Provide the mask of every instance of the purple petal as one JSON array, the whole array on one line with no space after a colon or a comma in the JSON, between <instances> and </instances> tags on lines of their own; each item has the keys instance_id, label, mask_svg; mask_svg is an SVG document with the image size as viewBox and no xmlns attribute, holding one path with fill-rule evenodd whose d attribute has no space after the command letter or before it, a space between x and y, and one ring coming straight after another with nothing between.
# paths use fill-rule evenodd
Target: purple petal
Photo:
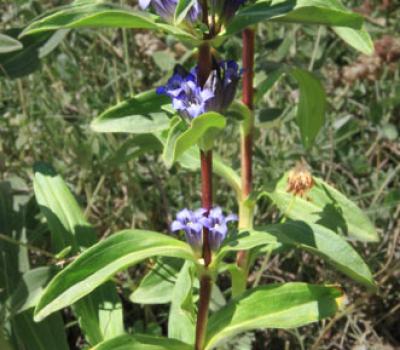
<instances>
[{"instance_id":1,"label":"purple petal","mask_svg":"<svg viewBox=\"0 0 400 350\"><path fill-rule=\"evenodd\" d=\"M171 231L174 232L181 230L184 230L185 229L185 225L180 221L176 220L172 222L171 227Z\"/></svg>"},{"instance_id":2,"label":"purple petal","mask_svg":"<svg viewBox=\"0 0 400 350\"><path fill-rule=\"evenodd\" d=\"M231 214L227 216L225 220L226 222L237 221L238 221L238 216L234 214Z\"/></svg>"},{"instance_id":3,"label":"purple petal","mask_svg":"<svg viewBox=\"0 0 400 350\"><path fill-rule=\"evenodd\" d=\"M189 220L190 222L193 212L186 208L178 212L176 216L179 221Z\"/></svg>"},{"instance_id":4,"label":"purple petal","mask_svg":"<svg viewBox=\"0 0 400 350\"><path fill-rule=\"evenodd\" d=\"M144 9L148 8L148 7L150 4L151 0L139 0L139 4L140 8L144 10Z\"/></svg>"}]
</instances>

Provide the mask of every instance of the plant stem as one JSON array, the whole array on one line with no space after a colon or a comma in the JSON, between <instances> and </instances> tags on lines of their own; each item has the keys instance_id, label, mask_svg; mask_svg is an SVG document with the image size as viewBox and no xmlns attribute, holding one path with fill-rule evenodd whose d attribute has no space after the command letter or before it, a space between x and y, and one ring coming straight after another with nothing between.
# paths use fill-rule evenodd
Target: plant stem
<instances>
[{"instance_id":1,"label":"plant stem","mask_svg":"<svg viewBox=\"0 0 400 350\"><path fill-rule=\"evenodd\" d=\"M201 185L202 195L202 207L207 210L207 216L209 211L212 207L212 151L201 151L200 155L201 161L201 175L202 181ZM204 228L203 233L203 257L206 268L211 262L211 252L209 242L209 234L208 229Z\"/></svg>"},{"instance_id":2,"label":"plant stem","mask_svg":"<svg viewBox=\"0 0 400 350\"><path fill-rule=\"evenodd\" d=\"M212 258L209 242L209 232L204 227L203 232L203 252L202 252L205 268L200 278L199 305L196 328L195 350L203 350L205 341L208 319L208 313L213 281L207 270ZM212 150L200 150L201 166L201 180L202 202L202 207L207 210L206 216L212 207ZM200 86L203 87L207 80L212 69L212 60L210 47L208 41L208 34L204 34L204 42L199 46L198 63L198 74ZM208 28L208 7L207 0L202 0L203 22Z\"/></svg>"},{"instance_id":3,"label":"plant stem","mask_svg":"<svg viewBox=\"0 0 400 350\"><path fill-rule=\"evenodd\" d=\"M200 281L200 292L199 307L198 311L196 329L196 333L195 350L203 350L204 348L205 338L207 329L208 319L208 312L212 289L212 280L210 276L204 275Z\"/></svg>"},{"instance_id":4,"label":"plant stem","mask_svg":"<svg viewBox=\"0 0 400 350\"><path fill-rule=\"evenodd\" d=\"M253 110L254 90L253 84L254 78L255 30L250 28L244 30L242 35L243 49L243 54L242 58L243 64L243 93L242 102L251 110ZM241 199L242 203L241 207L243 207L243 203L249 196L252 190L252 161L254 118L252 114L246 128L242 128L241 137L241 167L242 189ZM238 267L242 268L247 275L248 263L248 253L245 251L238 251L236 260ZM247 214L240 209L239 216L239 228L249 228L247 227L241 227L249 224Z\"/></svg>"}]
</instances>

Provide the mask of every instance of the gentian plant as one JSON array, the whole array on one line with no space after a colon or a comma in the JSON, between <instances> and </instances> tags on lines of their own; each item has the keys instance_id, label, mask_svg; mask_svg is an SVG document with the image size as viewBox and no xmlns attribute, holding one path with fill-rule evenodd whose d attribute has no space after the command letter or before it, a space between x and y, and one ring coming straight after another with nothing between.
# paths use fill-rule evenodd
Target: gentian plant
<instances>
[{"instance_id":1,"label":"gentian plant","mask_svg":"<svg viewBox=\"0 0 400 350\"><path fill-rule=\"evenodd\" d=\"M252 160L254 132L257 125L255 117L259 100L282 75L290 76L299 86L297 121L304 147L310 149L323 123L326 106L324 89L321 83L310 71L294 66L280 66L254 89L254 59L257 23L268 21L280 24L293 23L330 26L346 43L367 54L372 51L371 39L363 27L363 18L345 8L339 0L236 0L139 0L139 7L133 8L100 2L79 1L46 14L28 26L21 36L32 36L38 33L68 28L116 27L159 31L173 36L192 50L198 64L192 65L189 60L177 66L163 84L110 108L92 122L92 130L99 132L117 132L154 135L163 147L162 157L168 169L178 162L181 170L200 171L201 208L180 210L166 232L131 229L119 232L97 243L84 240L81 228L88 226L61 179L40 170L35 174L35 190L38 201L51 227L55 216L71 237L70 244L57 246L60 251L70 245L76 257L52 279L36 304L34 316L37 322L70 305L79 320L87 342L95 349L192 349L201 350L218 348L235 336L246 331L265 328L294 328L334 316L344 301L344 288L331 284L317 285L302 282L278 283L248 288L248 274L257 259L288 249L301 249L320 257L343 274L374 291L375 285L370 270L348 240L374 241L378 239L374 227L358 207L333 187L312 175L305 164L285 174L273 189L254 188ZM142 304L170 303L167 337L128 333L124 328L113 276L119 272L146 259L160 257L156 266L169 267L171 258L179 263L178 270L172 273L175 283L166 284L157 267L151 270L132 294L131 301ZM227 124L240 128L241 141L241 175L216 154L215 141L220 138ZM213 173L227 182L237 200L238 216L228 213L234 210L214 204ZM254 223L257 202L265 197L283 213L277 222ZM226 40L242 32L242 62L234 62L231 57L221 57L220 49ZM222 303L210 311L210 302L214 294L223 295L217 284L219 274L230 274L231 290L225 290ZM100 308L88 311L88 304L103 305L109 300L108 316L114 326L106 332ZM338 217L345 223L345 232L338 232L332 224ZM63 206L51 205L61 191L66 198ZM241 100L235 99L242 80Z\"/></svg>"}]
</instances>

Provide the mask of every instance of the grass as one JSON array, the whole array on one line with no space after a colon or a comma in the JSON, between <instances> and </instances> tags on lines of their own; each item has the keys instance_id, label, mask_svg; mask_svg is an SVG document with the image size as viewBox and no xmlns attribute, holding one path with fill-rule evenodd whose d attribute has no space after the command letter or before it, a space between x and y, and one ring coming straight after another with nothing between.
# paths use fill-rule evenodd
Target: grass
<instances>
[{"instance_id":1,"label":"grass","mask_svg":"<svg viewBox=\"0 0 400 350\"><path fill-rule=\"evenodd\" d=\"M328 268L318 259L296 252L274 256L270 260L257 263L249 282L263 283L297 280L312 282L338 281L343 285L350 302L335 319L292 332L277 331L257 332L253 349L322 349L394 349L400 346L398 327L400 320L399 248L400 222L400 145L399 141L400 99L399 64L387 65L375 80L356 80L349 85L340 75L343 68L355 63L359 54L346 47L326 29L297 26L284 27L270 24L259 28L256 65L259 72L266 72L276 62L290 63L313 68L314 73L322 77L329 97L329 108L326 124L309 154L303 150L294 118L296 88L293 82L284 77L262 100L260 108L276 108L284 110L280 118L257 129L255 153L256 185L260 186L274 182L302 156L308 161L315 175L324 178L359 204L377 225L381 239L380 243L356 246L374 272L380 289L376 295L370 295ZM174 167L169 173L161 161L159 153L139 154L131 136L125 135L97 135L89 129L89 122L102 111L133 93L143 91L160 84L174 60L182 56L186 49L172 40L145 33L125 30L83 30L70 33L57 49L44 59L41 69L23 79L11 80L0 77L0 180L12 179L21 183L28 193L32 193L32 165L39 160L49 162L60 172L77 194L89 219L104 236L123 228L138 227L167 231L172 216L182 206L199 204L198 176ZM17 3L5 0L0 5L0 11L3 15L2 29L27 24L34 14L57 5L59 1L30 1ZM369 27L376 40L384 35L399 36L400 11L394 5L391 11L376 8L370 15ZM236 128L230 127L218 146L221 154L235 167L239 166ZM228 208L235 209L232 192L218 179L216 198ZM277 211L267 202L262 202L255 220L266 223L276 220ZM139 311L149 320L156 320L165 325L166 309L158 307ZM237 37L222 48L232 56L240 56L240 41ZM126 321L132 326L132 306L127 304ZM130 271L132 282L137 282L141 269ZM129 295L128 284L122 282L123 295ZM373 25L377 20L386 21L385 25ZM76 340L80 336L71 331Z\"/></svg>"}]
</instances>

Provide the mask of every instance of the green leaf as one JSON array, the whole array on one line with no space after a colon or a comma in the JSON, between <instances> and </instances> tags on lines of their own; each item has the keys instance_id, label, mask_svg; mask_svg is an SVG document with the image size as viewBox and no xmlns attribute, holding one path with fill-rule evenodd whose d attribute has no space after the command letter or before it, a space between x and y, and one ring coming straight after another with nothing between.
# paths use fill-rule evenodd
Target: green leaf
<instances>
[{"instance_id":1,"label":"green leaf","mask_svg":"<svg viewBox=\"0 0 400 350\"><path fill-rule=\"evenodd\" d=\"M137 11L130 7L107 3L95 3L82 1L84 2L75 3L57 8L45 14L37 19L24 30L21 36L26 36L49 31L72 28L121 28L162 30L173 35L182 40L194 43L198 43L198 39L189 33L177 27L159 21L159 17L148 13L144 11Z\"/></svg>"},{"instance_id":2,"label":"green leaf","mask_svg":"<svg viewBox=\"0 0 400 350\"><path fill-rule=\"evenodd\" d=\"M99 3L93 4L84 3L80 4L72 4L55 9L34 21L24 30L21 36L25 36L47 31L51 31L59 29L88 27L89 28L105 27L118 28L129 28L156 29L155 17L152 16L143 11L138 11L125 7L112 4Z\"/></svg>"},{"instance_id":3,"label":"green leaf","mask_svg":"<svg viewBox=\"0 0 400 350\"><path fill-rule=\"evenodd\" d=\"M113 107L107 110L91 122L91 127L94 131L99 132L131 133L135 134L150 133L164 130L169 127L170 121L166 112L162 110L163 106L167 105L171 102L168 97L158 95L154 89L140 94L120 103Z\"/></svg>"},{"instance_id":4,"label":"green leaf","mask_svg":"<svg viewBox=\"0 0 400 350\"><path fill-rule=\"evenodd\" d=\"M273 0L271 5L277 5L281 3L291 3L295 5L292 10L286 14L274 18L275 21L292 23L313 24L334 26L343 27L348 27L356 29L360 29L364 21L362 16L349 10L342 4L340 0L295 0L291 1L279 0Z\"/></svg>"},{"instance_id":5,"label":"green leaf","mask_svg":"<svg viewBox=\"0 0 400 350\"><path fill-rule=\"evenodd\" d=\"M274 70L268 74L268 77L264 80L256 87L256 91L255 102L258 103L262 98L273 86L280 78L284 72L284 70L279 68L275 70Z\"/></svg>"},{"instance_id":6,"label":"green leaf","mask_svg":"<svg viewBox=\"0 0 400 350\"><path fill-rule=\"evenodd\" d=\"M353 202L336 189L325 182L321 178L313 177L315 184L307 194L305 199L287 192L287 185L288 173L286 173L277 184L273 192L267 194L284 215L294 220L302 220L311 223L316 223L324 226L336 232L354 239L366 242L377 242L379 238L374 226L365 213Z\"/></svg>"},{"instance_id":7,"label":"green leaf","mask_svg":"<svg viewBox=\"0 0 400 350\"><path fill-rule=\"evenodd\" d=\"M0 33L0 54L5 53L7 53L19 50L23 48L23 47L22 43L10 36L3 34Z\"/></svg>"},{"instance_id":8,"label":"green leaf","mask_svg":"<svg viewBox=\"0 0 400 350\"><path fill-rule=\"evenodd\" d=\"M226 255L230 252L233 252L245 250L249 250L256 247L264 245L276 245L277 241L275 237L265 235L263 232L259 232L254 230L246 230L240 232L235 236L230 237L224 242L215 258L215 263L219 262Z\"/></svg>"},{"instance_id":9,"label":"green leaf","mask_svg":"<svg viewBox=\"0 0 400 350\"><path fill-rule=\"evenodd\" d=\"M298 82L300 91L299 103L297 111L297 120L300 130L303 143L306 148L310 148L324 123L326 107L326 95L323 87L320 81L311 73L297 68L293 68L288 71L291 76Z\"/></svg>"},{"instance_id":10,"label":"green leaf","mask_svg":"<svg viewBox=\"0 0 400 350\"><path fill-rule=\"evenodd\" d=\"M72 247L72 252L76 253L80 250L93 245L97 240L96 233L91 225L86 220L78 204L61 177L50 167L44 164L38 164L35 168L34 187L36 198L40 208L47 220L51 232L56 243L56 251L63 250L67 247ZM114 284L110 282L96 289L92 294L81 300L72 307L75 313L88 341L93 345L103 340L122 334L124 330L122 310L122 306Z\"/></svg>"},{"instance_id":11,"label":"green leaf","mask_svg":"<svg viewBox=\"0 0 400 350\"><path fill-rule=\"evenodd\" d=\"M14 336L18 345L17 349L42 350L68 350L69 348L64 328L64 324L60 313L53 314L47 319L41 322L37 323L33 321L33 310L28 310L15 316L12 322L14 332L15 332Z\"/></svg>"},{"instance_id":12,"label":"green leaf","mask_svg":"<svg viewBox=\"0 0 400 350\"><path fill-rule=\"evenodd\" d=\"M202 149L209 150L218 132L226 126L226 119L221 115L214 112L208 112L193 119L189 128L182 132L184 122L177 119L172 124L164 149L163 158L168 168L171 167L178 158L187 150L198 143Z\"/></svg>"},{"instance_id":13,"label":"green leaf","mask_svg":"<svg viewBox=\"0 0 400 350\"><path fill-rule=\"evenodd\" d=\"M65 32L58 31L54 33L45 33L32 37L22 38L20 41L23 46L20 50L6 53L0 53L0 76L4 76L11 79L19 78L32 73L41 67L41 59L48 54L59 45L64 38L66 34ZM19 28L13 28L6 31L7 35L14 38L17 38L21 31Z\"/></svg>"},{"instance_id":14,"label":"green leaf","mask_svg":"<svg viewBox=\"0 0 400 350\"><path fill-rule=\"evenodd\" d=\"M286 245L290 245L305 250L322 258L338 270L354 280L364 285L373 291L376 286L369 268L363 260L351 245L341 237L330 230L322 226L314 224L310 224L300 221L289 221L283 224L268 225L255 229L267 235L266 241L269 245L271 239L275 238L277 242Z\"/></svg>"},{"instance_id":15,"label":"green leaf","mask_svg":"<svg viewBox=\"0 0 400 350\"><path fill-rule=\"evenodd\" d=\"M62 271L50 282L38 304L35 311L35 319L40 320L55 311L72 304L95 289L95 288L108 280L116 273L126 268L147 258L155 256L164 256L173 257L196 261L192 250L189 245L178 240L159 233L141 230L124 230L96 244L82 253L76 260Z\"/></svg>"},{"instance_id":16,"label":"green leaf","mask_svg":"<svg viewBox=\"0 0 400 350\"><path fill-rule=\"evenodd\" d=\"M80 208L74 197L61 177L49 166L43 163L39 163L35 165L35 174L33 183L36 199L41 211L46 218L52 235L54 252L58 252L69 246L74 247L73 251L76 252L80 249L86 248L93 244L96 240L96 233L84 217Z\"/></svg>"},{"instance_id":17,"label":"green leaf","mask_svg":"<svg viewBox=\"0 0 400 350\"><path fill-rule=\"evenodd\" d=\"M178 25L184 20L188 13L191 8L198 0L178 0L178 2L176 6L174 17L174 21L175 25Z\"/></svg>"},{"instance_id":18,"label":"green leaf","mask_svg":"<svg viewBox=\"0 0 400 350\"><path fill-rule=\"evenodd\" d=\"M182 267L182 261L177 259L168 258L159 259L156 264L145 276L141 281L139 285L130 296L130 300L135 303L142 304L163 304L171 302L174 286L179 272Z\"/></svg>"},{"instance_id":19,"label":"green leaf","mask_svg":"<svg viewBox=\"0 0 400 350\"><path fill-rule=\"evenodd\" d=\"M54 274L54 270L47 266L45 267L39 267L28 271L24 273L17 287L13 292L8 302L12 314L17 314L32 308L35 307L46 285Z\"/></svg>"},{"instance_id":20,"label":"green leaf","mask_svg":"<svg viewBox=\"0 0 400 350\"><path fill-rule=\"evenodd\" d=\"M259 287L248 291L238 298L233 300L210 317L207 329L207 337L205 350L213 349L218 345L238 334L242 333L246 331L267 328L293 328L306 325L334 315L338 308L336 299L342 296L341 292L337 288L314 285L303 283L289 283L285 284L275 284Z\"/></svg>"},{"instance_id":21,"label":"green leaf","mask_svg":"<svg viewBox=\"0 0 400 350\"><path fill-rule=\"evenodd\" d=\"M352 47L366 55L372 55L374 52L374 45L370 35L364 28L360 30L356 30L351 28L339 27L334 27L333 29L339 37Z\"/></svg>"},{"instance_id":22,"label":"green leaf","mask_svg":"<svg viewBox=\"0 0 400 350\"><path fill-rule=\"evenodd\" d=\"M195 336L195 331L196 317L195 306L193 300L193 287L195 280L193 265L191 262L186 261L178 275L176 283L173 290L168 321L168 338L178 339L179 340L189 344L194 344Z\"/></svg>"},{"instance_id":23,"label":"green leaf","mask_svg":"<svg viewBox=\"0 0 400 350\"><path fill-rule=\"evenodd\" d=\"M233 34L247 27L263 21L270 20L281 22L309 24L314 24L349 27L356 29L360 29L363 23L363 17L346 9L338 0L278 0L274 1L266 0L258 0L252 5L242 7L237 13L226 29L226 34Z\"/></svg>"},{"instance_id":24,"label":"green leaf","mask_svg":"<svg viewBox=\"0 0 400 350\"><path fill-rule=\"evenodd\" d=\"M121 336L102 343L93 348L92 350L192 350L192 346L190 346L177 340L165 338L146 335L135 334L134 336L128 335Z\"/></svg>"}]
</instances>

